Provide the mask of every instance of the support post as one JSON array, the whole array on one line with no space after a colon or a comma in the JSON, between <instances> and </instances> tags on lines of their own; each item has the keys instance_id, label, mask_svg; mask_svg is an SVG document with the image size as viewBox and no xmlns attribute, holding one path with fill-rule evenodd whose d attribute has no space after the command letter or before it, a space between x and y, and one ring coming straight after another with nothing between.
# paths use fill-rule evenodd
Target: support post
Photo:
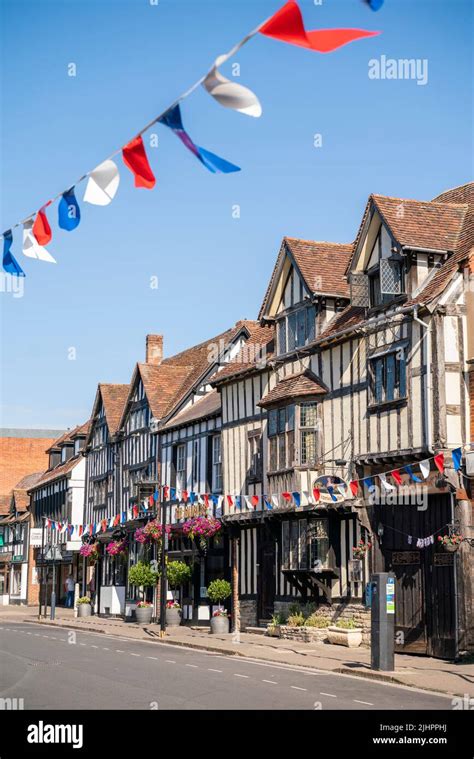
<instances>
[{"instance_id":1,"label":"support post","mask_svg":"<svg viewBox=\"0 0 474 759\"><path fill-rule=\"evenodd\" d=\"M161 505L162 541L161 570L160 597L160 636L164 637L166 633L166 612L167 590L166 561L168 546L168 536L166 532L166 505L164 500Z\"/></svg>"},{"instance_id":2,"label":"support post","mask_svg":"<svg viewBox=\"0 0 474 759\"><path fill-rule=\"evenodd\" d=\"M238 555L238 538L233 536L231 539L231 554L232 576L232 633L240 633L241 627L240 605L239 592L239 578Z\"/></svg>"}]
</instances>

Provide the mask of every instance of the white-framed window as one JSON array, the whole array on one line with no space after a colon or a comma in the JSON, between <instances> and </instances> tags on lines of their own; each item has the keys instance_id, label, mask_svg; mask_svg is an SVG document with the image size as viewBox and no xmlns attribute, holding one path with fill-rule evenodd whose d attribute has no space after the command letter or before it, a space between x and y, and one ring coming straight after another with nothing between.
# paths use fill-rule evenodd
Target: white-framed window
<instances>
[{"instance_id":1,"label":"white-framed window","mask_svg":"<svg viewBox=\"0 0 474 759\"><path fill-rule=\"evenodd\" d=\"M212 439L212 492L221 491L223 486L222 477L222 462L221 439L220 433L219 435L214 435Z\"/></svg>"},{"instance_id":2,"label":"white-framed window","mask_svg":"<svg viewBox=\"0 0 474 759\"><path fill-rule=\"evenodd\" d=\"M177 446L176 459L176 487L179 489L185 489L186 485L186 444L181 444Z\"/></svg>"}]
</instances>

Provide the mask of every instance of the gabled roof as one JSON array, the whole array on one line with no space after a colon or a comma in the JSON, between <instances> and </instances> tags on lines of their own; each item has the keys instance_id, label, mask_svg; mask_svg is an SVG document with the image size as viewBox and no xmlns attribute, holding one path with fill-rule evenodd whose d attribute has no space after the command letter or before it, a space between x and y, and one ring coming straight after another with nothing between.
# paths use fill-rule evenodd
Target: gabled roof
<instances>
[{"instance_id":1,"label":"gabled roof","mask_svg":"<svg viewBox=\"0 0 474 759\"><path fill-rule=\"evenodd\" d=\"M211 383L215 387L228 380L251 371L258 371L263 370L268 362L273 358L274 354L275 328L274 324L263 324L255 323L249 338L246 343L232 360L216 374Z\"/></svg>"},{"instance_id":2,"label":"gabled roof","mask_svg":"<svg viewBox=\"0 0 474 759\"><path fill-rule=\"evenodd\" d=\"M87 446L90 442L93 425L93 421L98 411L101 400L104 409L104 413L109 433L112 437L117 432L122 414L128 397L129 389L129 384L123 384L99 383L94 402L91 418L91 423L86 443Z\"/></svg>"},{"instance_id":3,"label":"gabled roof","mask_svg":"<svg viewBox=\"0 0 474 759\"><path fill-rule=\"evenodd\" d=\"M282 243L259 314L259 319L264 316L277 283L284 258L288 255L299 272L310 294L323 294L349 298L349 287L345 277L345 273L353 248L352 244L347 244L306 240L285 236Z\"/></svg>"},{"instance_id":4,"label":"gabled roof","mask_svg":"<svg viewBox=\"0 0 474 759\"><path fill-rule=\"evenodd\" d=\"M304 371L289 375L277 383L274 388L267 393L260 401L257 405L264 408L288 399L325 394L327 390L310 369Z\"/></svg>"},{"instance_id":5,"label":"gabled roof","mask_svg":"<svg viewBox=\"0 0 474 759\"><path fill-rule=\"evenodd\" d=\"M90 420L73 428L68 430L64 433L56 440L53 443L46 451L47 454L52 451L61 447L61 445L68 444L72 444L75 438L81 436L87 437L90 429L91 420Z\"/></svg>"},{"instance_id":6,"label":"gabled roof","mask_svg":"<svg viewBox=\"0 0 474 759\"><path fill-rule=\"evenodd\" d=\"M188 424L200 419L216 416L221 412L221 398L217 390L213 390L204 396L172 418L161 429L166 430Z\"/></svg>"},{"instance_id":7,"label":"gabled roof","mask_svg":"<svg viewBox=\"0 0 474 759\"><path fill-rule=\"evenodd\" d=\"M245 320L237 321L235 326L201 343L163 360L160 364L137 364L130 386L129 392L120 423L120 427L124 422L128 406L134 391L134 387L138 373L142 380L149 405L153 416L159 419L166 420L188 396L192 391L207 375L224 349L243 332L247 337L256 322Z\"/></svg>"},{"instance_id":8,"label":"gabled roof","mask_svg":"<svg viewBox=\"0 0 474 759\"><path fill-rule=\"evenodd\" d=\"M44 472L34 485L29 488L27 492L31 492L44 485L68 474L80 463L83 458L82 454L70 458L66 462L59 464L55 467Z\"/></svg>"}]
</instances>

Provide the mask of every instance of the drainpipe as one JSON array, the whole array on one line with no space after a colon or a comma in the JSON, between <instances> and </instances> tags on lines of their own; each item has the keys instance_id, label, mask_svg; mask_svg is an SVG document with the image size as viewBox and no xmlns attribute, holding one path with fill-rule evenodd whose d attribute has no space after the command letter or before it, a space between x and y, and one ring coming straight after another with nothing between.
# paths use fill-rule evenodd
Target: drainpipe
<instances>
[{"instance_id":1,"label":"drainpipe","mask_svg":"<svg viewBox=\"0 0 474 759\"><path fill-rule=\"evenodd\" d=\"M458 594L457 571L457 551L455 551L453 555L454 586L454 642L455 646L454 657L456 661L459 657L459 611ZM455 494L451 492L450 494L451 504L451 521L454 526L455 519Z\"/></svg>"},{"instance_id":2,"label":"drainpipe","mask_svg":"<svg viewBox=\"0 0 474 759\"><path fill-rule=\"evenodd\" d=\"M418 304L414 306L413 315L413 320L422 326L426 332L422 339L426 336L427 343L426 364L426 377L425 381L426 393L426 400L424 412L426 427L426 435L428 451L434 453L432 442L431 406L432 391L431 350L430 338L431 330L431 324L426 322L419 318L418 314L419 308Z\"/></svg>"}]
</instances>

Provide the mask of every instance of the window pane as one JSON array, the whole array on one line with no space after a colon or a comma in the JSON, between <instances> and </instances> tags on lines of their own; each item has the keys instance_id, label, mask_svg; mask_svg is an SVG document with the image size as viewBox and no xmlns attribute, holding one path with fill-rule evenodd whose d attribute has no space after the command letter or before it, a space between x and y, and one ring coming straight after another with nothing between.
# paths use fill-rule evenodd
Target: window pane
<instances>
[{"instance_id":1,"label":"window pane","mask_svg":"<svg viewBox=\"0 0 474 759\"><path fill-rule=\"evenodd\" d=\"M270 439L270 458L269 467L271 471L275 471L278 467L277 458L277 439L278 438L274 437Z\"/></svg>"},{"instance_id":2,"label":"window pane","mask_svg":"<svg viewBox=\"0 0 474 759\"><path fill-rule=\"evenodd\" d=\"M290 569L290 543L289 528L290 524L289 521L283 521L282 524L282 569Z\"/></svg>"},{"instance_id":3,"label":"window pane","mask_svg":"<svg viewBox=\"0 0 474 759\"><path fill-rule=\"evenodd\" d=\"M299 569L299 529L297 520L292 520L290 523L290 569Z\"/></svg>"},{"instance_id":4,"label":"window pane","mask_svg":"<svg viewBox=\"0 0 474 759\"><path fill-rule=\"evenodd\" d=\"M301 464L315 464L317 457L317 434L315 431L305 430L301 430Z\"/></svg>"},{"instance_id":5,"label":"window pane","mask_svg":"<svg viewBox=\"0 0 474 759\"><path fill-rule=\"evenodd\" d=\"M383 359L378 359L374 361L375 381L375 398L376 402L382 402L384 398L383 385L383 365L384 363Z\"/></svg>"},{"instance_id":6,"label":"window pane","mask_svg":"<svg viewBox=\"0 0 474 759\"><path fill-rule=\"evenodd\" d=\"M395 354L391 353L386 356L386 387L385 400L389 401L394 399L395 395Z\"/></svg>"},{"instance_id":7,"label":"window pane","mask_svg":"<svg viewBox=\"0 0 474 759\"><path fill-rule=\"evenodd\" d=\"M302 309L297 312L297 345L302 346L306 343L306 309Z\"/></svg>"},{"instance_id":8,"label":"window pane","mask_svg":"<svg viewBox=\"0 0 474 759\"><path fill-rule=\"evenodd\" d=\"M307 342L312 342L315 338L315 328L316 310L314 306L312 306L306 309L307 326L306 329Z\"/></svg>"},{"instance_id":9,"label":"window pane","mask_svg":"<svg viewBox=\"0 0 474 759\"><path fill-rule=\"evenodd\" d=\"M286 468L286 447L285 434L283 433L278 436L278 469L282 469Z\"/></svg>"},{"instance_id":10,"label":"window pane","mask_svg":"<svg viewBox=\"0 0 474 759\"><path fill-rule=\"evenodd\" d=\"M269 411L268 420L268 435L271 436L277 434L277 410L273 409Z\"/></svg>"},{"instance_id":11,"label":"window pane","mask_svg":"<svg viewBox=\"0 0 474 759\"><path fill-rule=\"evenodd\" d=\"M286 423L286 409L280 409L278 412L278 433L284 432L285 431Z\"/></svg>"},{"instance_id":12,"label":"window pane","mask_svg":"<svg viewBox=\"0 0 474 759\"><path fill-rule=\"evenodd\" d=\"M406 380L406 365L405 352L400 351L397 355L397 375L398 373L397 381L399 393L399 397L401 398L405 397L407 393Z\"/></svg>"},{"instance_id":13,"label":"window pane","mask_svg":"<svg viewBox=\"0 0 474 759\"><path fill-rule=\"evenodd\" d=\"M302 427L315 428L317 424L317 404L314 402L310 402L301 404L300 409L300 426Z\"/></svg>"},{"instance_id":14,"label":"window pane","mask_svg":"<svg viewBox=\"0 0 474 759\"><path fill-rule=\"evenodd\" d=\"M288 318L287 351L292 351L296 346L296 333L297 329L296 314L292 313Z\"/></svg>"},{"instance_id":15,"label":"window pane","mask_svg":"<svg viewBox=\"0 0 474 759\"><path fill-rule=\"evenodd\" d=\"M294 405L291 405L287 407L287 429L289 430L293 430L294 428L294 423L295 409Z\"/></svg>"},{"instance_id":16,"label":"window pane","mask_svg":"<svg viewBox=\"0 0 474 759\"><path fill-rule=\"evenodd\" d=\"M299 526L299 569L307 569L308 561L307 529L307 520L305 519L298 520Z\"/></svg>"},{"instance_id":17,"label":"window pane","mask_svg":"<svg viewBox=\"0 0 474 759\"><path fill-rule=\"evenodd\" d=\"M282 354L286 352L286 319L284 318L278 322L278 354Z\"/></svg>"},{"instance_id":18,"label":"window pane","mask_svg":"<svg viewBox=\"0 0 474 759\"><path fill-rule=\"evenodd\" d=\"M294 431L289 431L287 434L287 466L291 468L294 464Z\"/></svg>"}]
</instances>

